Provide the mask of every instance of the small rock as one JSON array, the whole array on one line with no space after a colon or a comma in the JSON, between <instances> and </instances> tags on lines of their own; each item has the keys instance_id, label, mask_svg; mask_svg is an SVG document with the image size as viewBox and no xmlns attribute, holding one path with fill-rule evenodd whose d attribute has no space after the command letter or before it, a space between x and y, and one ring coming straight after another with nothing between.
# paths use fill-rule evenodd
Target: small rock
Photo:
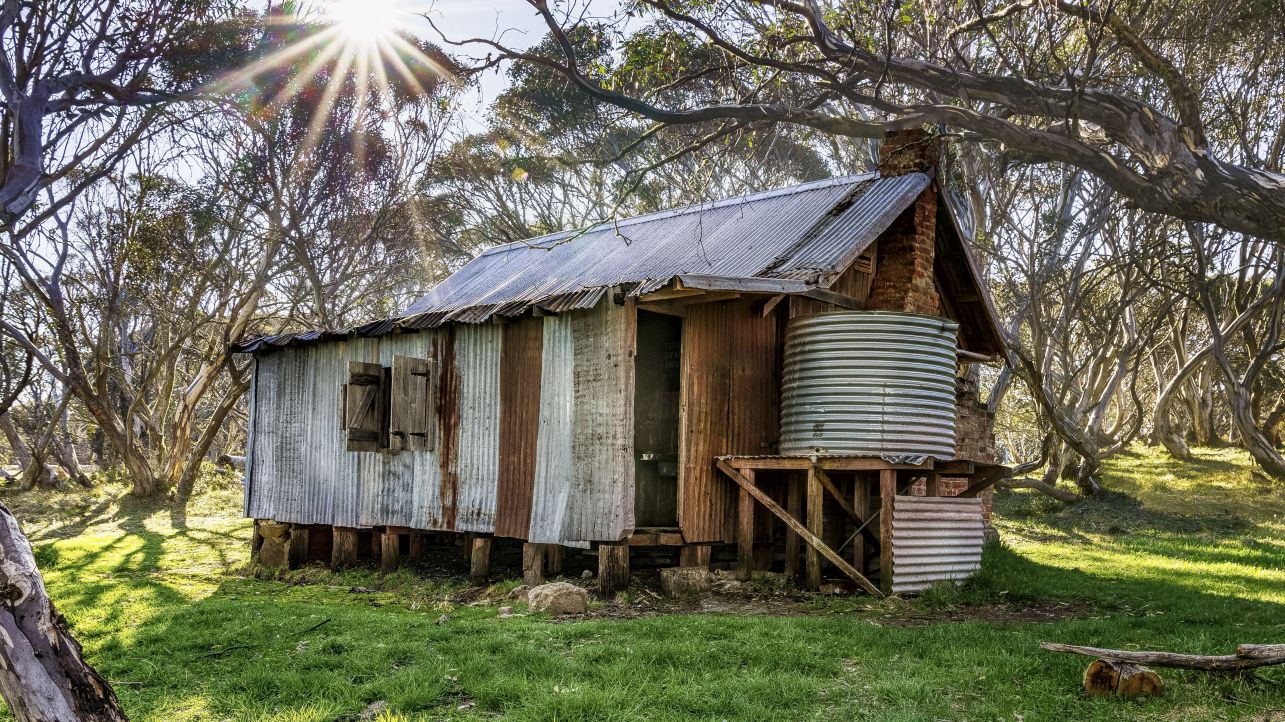
<instances>
[{"instance_id":1,"label":"small rock","mask_svg":"<svg viewBox=\"0 0 1285 722\"><path fill-rule=\"evenodd\" d=\"M509 598L521 602L527 602L530 589L528 585L523 584L510 591Z\"/></svg>"},{"instance_id":2,"label":"small rock","mask_svg":"<svg viewBox=\"0 0 1285 722\"><path fill-rule=\"evenodd\" d=\"M451 620L450 616L446 614L441 614L435 621L435 625L441 625Z\"/></svg>"},{"instance_id":3,"label":"small rock","mask_svg":"<svg viewBox=\"0 0 1285 722\"><path fill-rule=\"evenodd\" d=\"M586 579L590 579L594 578L594 573L590 570L586 569L581 573L581 578Z\"/></svg>"},{"instance_id":4,"label":"small rock","mask_svg":"<svg viewBox=\"0 0 1285 722\"><path fill-rule=\"evenodd\" d=\"M680 567L660 569L660 585L665 594L672 598L697 597L708 595L712 588L712 577L707 567Z\"/></svg>"},{"instance_id":5,"label":"small rock","mask_svg":"<svg viewBox=\"0 0 1285 722\"><path fill-rule=\"evenodd\" d=\"M359 594L373 594L378 592L378 590L371 588L360 586L354 586L349 589L350 593Z\"/></svg>"},{"instance_id":6,"label":"small rock","mask_svg":"<svg viewBox=\"0 0 1285 722\"><path fill-rule=\"evenodd\" d=\"M583 614L587 609L589 595L585 589L566 582L555 582L537 586L531 589L528 594L528 602L532 613L547 612L553 615L576 614Z\"/></svg>"},{"instance_id":7,"label":"small rock","mask_svg":"<svg viewBox=\"0 0 1285 722\"><path fill-rule=\"evenodd\" d=\"M508 606L498 608L498 614L499 618L509 618L513 616L513 608Z\"/></svg>"},{"instance_id":8,"label":"small rock","mask_svg":"<svg viewBox=\"0 0 1285 722\"><path fill-rule=\"evenodd\" d=\"M360 714L359 719L364 721L373 720L383 711L387 708L387 701L379 700L368 704Z\"/></svg>"}]
</instances>

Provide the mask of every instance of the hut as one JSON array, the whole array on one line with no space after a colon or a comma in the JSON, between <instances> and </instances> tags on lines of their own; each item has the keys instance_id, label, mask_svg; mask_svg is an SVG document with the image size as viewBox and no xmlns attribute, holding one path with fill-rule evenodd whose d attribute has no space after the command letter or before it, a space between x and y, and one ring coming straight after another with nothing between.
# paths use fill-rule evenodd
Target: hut
<instances>
[{"instance_id":1,"label":"hut","mask_svg":"<svg viewBox=\"0 0 1285 722\"><path fill-rule=\"evenodd\" d=\"M247 339L236 350L254 355L244 512L256 521L255 548L265 563L297 563L320 554L343 566L367 548L389 569L442 533L467 535L475 578L485 578L492 538L520 539L528 582L554 569L566 546L597 552L600 582L609 591L627 580L631 550L666 548L682 566L708 566L714 549L733 559L740 575L773 568L815 590L828 575L877 594L915 591L940 580L966 577L980 562L985 490L998 474L988 413L968 381L967 364L1001 359L1005 353L993 308L956 216L935 178L938 146L922 131L903 131L885 140L878 173L838 178L682 208L494 247L479 255L396 317L341 332L314 332Z\"/></svg>"}]
</instances>

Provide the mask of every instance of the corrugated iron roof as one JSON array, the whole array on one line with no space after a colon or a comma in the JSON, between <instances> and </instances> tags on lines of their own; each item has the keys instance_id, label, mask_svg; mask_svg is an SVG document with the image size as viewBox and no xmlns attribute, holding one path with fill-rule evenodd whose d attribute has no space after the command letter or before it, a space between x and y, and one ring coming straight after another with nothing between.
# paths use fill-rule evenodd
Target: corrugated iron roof
<instances>
[{"instance_id":1,"label":"corrugated iron roof","mask_svg":"<svg viewBox=\"0 0 1285 722\"><path fill-rule=\"evenodd\" d=\"M636 284L635 294L661 287L677 276L692 274L738 278L785 278L802 280L823 287L875 238L928 186L929 176L917 173L887 179L870 174L833 179L661 212L499 246L487 250L413 304L404 313L408 316L431 311L454 311L521 303L543 306L552 299L559 299L548 310L569 310L562 297L598 300L591 291Z\"/></svg>"},{"instance_id":2,"label":"corrugated iron roof","mask_svg":"<svg viewBox=\"0 0 1285 722\"><path fill-rule=\"evenodd\" d=\"M557 313L595 306L611 287L625 287L633 296L654 291L683 276L715 277L731 281L743 278L748 292L768 278L800 287L826 287L930 185L931 178L921 172L886 178L873 173L831 179L664 211L497 246L486 250L395 317L338 332L312 332L271 336L242 342L233 350L248 352L348 335L375 336L406 329L432 328L450 322L480 323L496 315L513 317L535 307Z\"/></svg>"}]
</instances>

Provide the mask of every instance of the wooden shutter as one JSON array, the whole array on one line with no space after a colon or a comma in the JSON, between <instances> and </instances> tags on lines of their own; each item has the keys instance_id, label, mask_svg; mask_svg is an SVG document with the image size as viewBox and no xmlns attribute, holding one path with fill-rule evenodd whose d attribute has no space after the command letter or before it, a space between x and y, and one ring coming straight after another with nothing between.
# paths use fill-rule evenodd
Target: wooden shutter
<instances>
[{"instance_id":1,"label":"wooden shutter","mask_svg":"<svg viewBox=\"0 0 1285 722\"><path fill-rule=\"evenodd\" d=\"M343 422L346 435L346 450L351 451L378 451L385 446L384 442L386 410L386 399L383 367L376 363L349 361L348 366L348 376L343 395Z\"/></svg>"},{"instance_id":2,"label":"wooden shutter","mask_svg":"<svg viewBox=\"0 0 1285 722\"><path fill-rule=\"evenodd\" d=\"M389 429L389 445L392 450L431 450L435 448L436 422L432 360L403 356L393 356L391 391L391 411Z\"/></svg>"}]
</instances>

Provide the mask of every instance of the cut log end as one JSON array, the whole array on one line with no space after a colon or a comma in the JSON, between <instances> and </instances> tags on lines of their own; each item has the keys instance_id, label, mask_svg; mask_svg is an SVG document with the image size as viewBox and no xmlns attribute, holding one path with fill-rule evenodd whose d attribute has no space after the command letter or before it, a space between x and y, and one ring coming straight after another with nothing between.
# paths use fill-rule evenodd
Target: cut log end
<instances>
[{"instance_id":1,"label":"cut log end","mask_svg":"<svg viewBox=\"0 0 1285 722\"><path fill-rule=\"evenodd\" d=\"M1164 689L1163 681L1157 673L1149 668L1138 665L1106 659L1097 659L1090 663L1084 673L1083 683L1086 693L1096 696L1115 696L1127 698L1136 698L1160 696Z\"/></svg>"}]
</instances>

